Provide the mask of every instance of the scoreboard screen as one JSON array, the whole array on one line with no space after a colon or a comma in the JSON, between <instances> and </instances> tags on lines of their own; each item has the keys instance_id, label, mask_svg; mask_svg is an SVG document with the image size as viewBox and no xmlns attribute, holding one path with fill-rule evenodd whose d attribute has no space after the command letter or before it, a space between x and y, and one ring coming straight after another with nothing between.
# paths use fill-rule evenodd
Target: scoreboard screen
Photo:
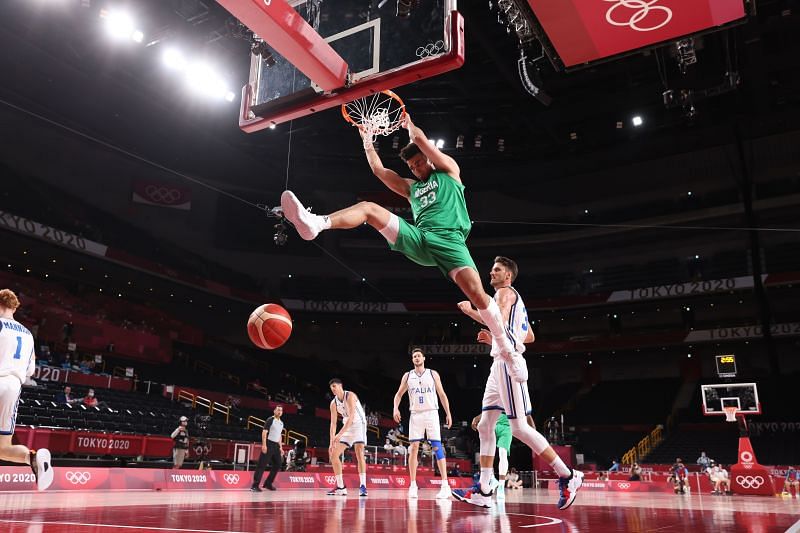
<instances>
[{"instance_id":1,"label":"scoreboard screen","mask_svg":"<svg viewBox=\"0 0 800 533\"><path fill-rule=\"evenodd\" d=\"M737 374L735 355L731 354L727 354L723 355L716 355L716 361L717 373L720 378L724 378L735 377Z\"/></svg>"}]
</instances>

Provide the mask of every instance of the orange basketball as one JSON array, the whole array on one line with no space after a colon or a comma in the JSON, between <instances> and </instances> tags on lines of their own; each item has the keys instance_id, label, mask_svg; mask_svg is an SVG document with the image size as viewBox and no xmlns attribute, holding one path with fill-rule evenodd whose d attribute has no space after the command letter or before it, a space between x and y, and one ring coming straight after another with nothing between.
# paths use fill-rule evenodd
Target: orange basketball
<instances>
[{"instance_id":1,"label":"orange basketball","mask_svg":"<svg viewBox=\"0 0 800 533\"><path fill-rule=\"evenodd\" d=\"M279 305L271 303L260 306L253 311L249 317L247 329L249 337L254 344L260 348L265 349L275 349L281 346L287 341L291 334L292 328L292 320L289 314L284 308Z\"/></svg>"}]
</instances>

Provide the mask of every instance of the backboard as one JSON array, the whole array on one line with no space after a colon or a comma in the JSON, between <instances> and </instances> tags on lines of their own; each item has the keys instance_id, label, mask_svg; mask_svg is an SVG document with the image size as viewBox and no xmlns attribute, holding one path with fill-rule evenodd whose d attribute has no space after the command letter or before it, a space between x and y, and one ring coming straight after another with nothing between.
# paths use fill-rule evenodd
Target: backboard
<instances>
[{"instance_id":1,"label":"backboard","mask_svg":"<svg viewBox=\"0 0 800 533\"><path fill-rule=\"evenodd\" d=\"M703 405L703 414L707 416L725 416L724 407L736 407L736 414L752 415L761 413L761 405L759 401L757 386L755 383L728 383L724 384L701 385L701 393Z\"/></svg>"},{"instance_id":2,"label":"backboard","mask_svg":"<svg viewBox=\"0 0 800 533\"><path fill-rule=\"evenodd\" d=\"M463 19L457 11L456 0L217 0L267 44L252 55L249 83L243 88L239 122L242 129L250 132L324 110L382 90L394 88L460 67L464 61Z\"/></svg>"}]
</instances>

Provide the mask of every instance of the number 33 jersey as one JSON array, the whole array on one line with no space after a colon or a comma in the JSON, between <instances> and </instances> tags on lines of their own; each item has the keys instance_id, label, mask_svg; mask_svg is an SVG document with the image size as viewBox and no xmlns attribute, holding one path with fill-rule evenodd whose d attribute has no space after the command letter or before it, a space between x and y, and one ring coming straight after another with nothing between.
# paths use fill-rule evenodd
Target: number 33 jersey
<instances>
[{"instance_id":1,"label":"number 33 jersey","mask_svg":"<svg viewBox=\"0 0 800 533\"><path fill-rule=\"evenodd\" d=\"M434 170L426 181L415 181L410 187L409 201L411 205L415 226L424 230L444 230L459 231L466 240L471 228L471 222L466 206L464 194L464 186L446 173Z\"/></svg>"}]
</instances>

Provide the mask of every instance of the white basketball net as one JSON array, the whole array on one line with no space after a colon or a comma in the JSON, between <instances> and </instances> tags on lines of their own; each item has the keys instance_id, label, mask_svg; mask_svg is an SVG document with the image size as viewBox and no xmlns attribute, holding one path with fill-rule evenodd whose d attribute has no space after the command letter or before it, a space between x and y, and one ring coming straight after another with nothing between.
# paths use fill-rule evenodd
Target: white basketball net
<instances>
[{"instance_id":1,"label":"white basketball net","mask_svg":"<svg viewBox=\"0 0 800 533\"><path fill-rule=\"evenodd\" d=\"M729 422L735 422L736 420L736 416L737 408L735 407L723 407L724 413L725 411L726 421Z\"/></svg>"},{"instance_id":2,"label":"white basketball net","mask_svg":"<svg viewBox=\"0 0 800 533\"><path fill-rule=\"evenodd\" d=\"M380 92L366 97L358 99L345 105L348 114L353 121L364 128L365 139L374 143L378 135L387 136L400 128L404 114L404 106L394 98L384 93Z\"/></svg>"}]
</instances>

